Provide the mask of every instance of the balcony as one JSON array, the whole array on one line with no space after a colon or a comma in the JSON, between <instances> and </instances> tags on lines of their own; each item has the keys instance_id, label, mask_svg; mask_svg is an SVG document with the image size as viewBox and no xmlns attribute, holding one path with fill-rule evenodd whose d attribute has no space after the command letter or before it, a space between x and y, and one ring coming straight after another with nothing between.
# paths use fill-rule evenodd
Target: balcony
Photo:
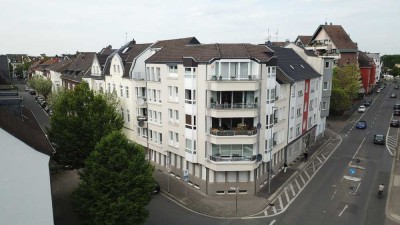
<instances>
[{"instance_id":1,"label":"balcony","mask_svg":"<svg viewBox=\"0 0 400 225\"><path fill-rule=\"evenodd\" d=\"M223 156L217 155L209 156L209 158L211 161L218 162L230 162L245 161L249 162L250 161L255 161L257 157L256 155L248 156L243 156L234 154L230 156Z\"/></svg>"},{"instance_id":2,"label":"balcony","mask_svg":"<svg viewBox=\"0 0 400 225\"><path fill-rule=\"evenodd\" d=\"M238 75L234 76L222 75L212 75L207 79L210 81L244 81L259 80L259 75Z\"/></svg>"},{"instance_id":3,"label":"balcony","mask_svg":"<svg viewBox=\"0 0 400 225\"><path fill-rule=\"evenodd\" d=\"M255 127L247 128L242 128L236 127L231 130L225 130L221 128L212 128L210 129L210 133L211 135L220 136L241 136L246 135L250 136L255 135L257 134L257 130Z\"/></svg>"},{"instance_id":4,"label":"balcony","mask_svg":"<svg viewBox=\"0 0 400 225\"><path fill-rule=\"evenodd\" d=\"M217 103L211 103L210 106L210 108L215 109L230 109L228 110L235 109L251 109L259 107L257 103L235 103L231 104L225 103L221 104Z\"/></svg>"}]
</instances>

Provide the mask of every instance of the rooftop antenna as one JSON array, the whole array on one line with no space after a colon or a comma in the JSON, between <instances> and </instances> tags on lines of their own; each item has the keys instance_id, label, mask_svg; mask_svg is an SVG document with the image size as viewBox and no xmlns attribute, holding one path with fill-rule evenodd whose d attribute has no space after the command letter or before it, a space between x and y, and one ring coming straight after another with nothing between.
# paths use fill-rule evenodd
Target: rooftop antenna
<instances>
[{"instance_id":1,"label":"rooftop antenna","mask_svg":"<svg viewBox=\"0 0 400 225\"><path fill-rule=\"evenodd\" d=\"M127 31L125 34L125 43L127 43Z\"/></svg>"}]
</instances>

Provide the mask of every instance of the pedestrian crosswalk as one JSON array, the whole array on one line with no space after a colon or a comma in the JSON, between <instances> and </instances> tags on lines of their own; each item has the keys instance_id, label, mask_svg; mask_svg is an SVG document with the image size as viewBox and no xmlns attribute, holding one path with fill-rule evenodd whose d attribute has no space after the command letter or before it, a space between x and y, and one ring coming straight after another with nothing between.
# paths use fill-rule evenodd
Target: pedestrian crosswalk
<instances>
[{"instance_id":1,"label":"pedestrian crosswalk","mask_svg":"<svg viewBox=\"0 0 400 225\"><path fill-rule=\"evenodd\" d=\"M276 197L266 208L263 215L267 217L276 215L285 210L290 204L297 197L318 171L329 157L331 152L325 152L318 155L311 159L309 163L300 171L298 173L283 189Z\"/></svg>"}]
</instances>

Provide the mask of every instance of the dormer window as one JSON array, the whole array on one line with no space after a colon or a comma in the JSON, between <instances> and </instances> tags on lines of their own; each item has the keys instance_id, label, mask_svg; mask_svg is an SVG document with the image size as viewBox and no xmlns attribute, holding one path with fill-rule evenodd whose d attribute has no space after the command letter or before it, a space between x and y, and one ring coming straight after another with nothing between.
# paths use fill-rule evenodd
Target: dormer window
<instances>
[{"instance_id":1,"label":"dormer window","mask_svg":"<svg viewBox=\"0 0 400 225\"><path fill-rule=\"evenodd\" d=\"M116 65L113 65L113 69L115 73L116 71Z\"/></svg>"}]
</instances>

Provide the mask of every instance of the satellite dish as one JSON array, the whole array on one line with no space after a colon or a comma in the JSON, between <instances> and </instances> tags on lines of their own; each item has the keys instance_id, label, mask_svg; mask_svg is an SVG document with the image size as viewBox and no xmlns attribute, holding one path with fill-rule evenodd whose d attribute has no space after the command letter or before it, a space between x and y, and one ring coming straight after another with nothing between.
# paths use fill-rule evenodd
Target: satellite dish
<instances>
[{"instance_id":1,"label":"satellite dish","mask_svg":"<svg viewBox=\"0 0 400 225\"><path fill-rule=\"evenodd\" d=\"M141 127L145 126L144 125L144 121L140 121L142 120L138 121L138 125Z\"/></svg>"},{"instance_id":2,"label":"satellite dish","mask_svg":"<svg viewBox=\"0 0 400 225\"><path fill-rule=\"evenodd\" d=\"M260 154L258 154L256 158L257 163L258 162L262 160L262 155Z\"/></svg>"},{"instance_id":3,"label":"satellite dish","mask_svg":"<svg viewBox=\"0 0 400 225\"><path fill-rule=\"evenodd\" d=\"M144 102L143 98L139 98L138 100L137 98L137 104L141 106L142 104L143 106Z\"/></svg>"}]
</instances>

